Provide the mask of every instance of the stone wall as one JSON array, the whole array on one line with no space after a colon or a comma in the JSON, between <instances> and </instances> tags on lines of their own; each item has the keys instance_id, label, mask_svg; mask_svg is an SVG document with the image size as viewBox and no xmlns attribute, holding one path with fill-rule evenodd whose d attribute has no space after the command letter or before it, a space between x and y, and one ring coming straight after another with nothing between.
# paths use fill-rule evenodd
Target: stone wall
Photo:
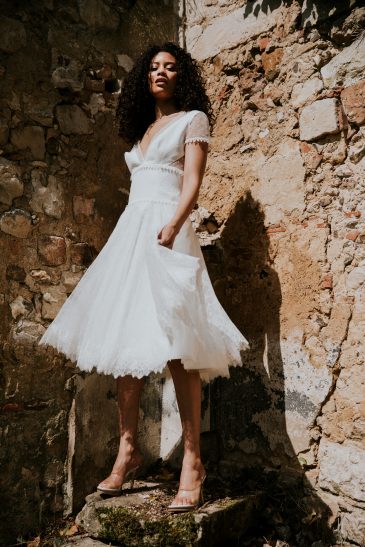
<instances>
[{"instance_id":1,"label":"stone wall","mask_svg":"<svg viewBox=\"0 0 365 547\"><path fill-rule=\"evenodd\" d=\"M328 525L336 529L337 538L365 546L365 405L364 341L365 313L365 183L365 9L357 2L242 1L232 2L213 0L198 3L186 0L186 46L203 64L216 117L206 175L203 183L196 220L216 290L227 311L251 342L251 350L243 354L244 369L232 369L232 379L216 380L211 389L211 424L220 441L220 472L227 477L256 466L266 470L280 470L286 476L296 476L305 492L332 512Z\"/></svg>"},{"instance_id":2,"label":"stone wall","mask_svg":"<svg viewBox=\"0 0 365 547\"><path fill-rule=\"evenodd\" d=\"M82 374L58 353L38 349L35 342L106 241L128 199L129 175L122 159L124 148L111 125L116 96L103 88L106 79L109 91L128 72L136 55L149 40L180 37L204 68L216 118L207 169L197 209L193 215L216 292L227 311L251 343L251 351L243 353L244 368L232 369L232 379L217 380L203 392L211 401L211 436L205 435L205 449L220 445L218 453L210 453L223 477L235 478L257 466L263 474L278 470L295 489L301 483L307 522L321 520L327 508L331 509L329 525L336 529L338 538L363 546L365 534L364 437L364 319L365 243L364 211L365 131L364 10L358 2L264 0L257 2L213 0L176 2L143 2L104 0L0 2L0 246L5 259L0 265L0 370L1 386L0 417L2 488L1 542L13 542L21 534L31 534L51 519L78 509L111 465L118 445L115 387L112 378ZM171 409L171 384L165 389L166 413L160 382L149 382L141 406L141 438L144 451L152 456L172 454L178 439L168 432L179 425ZM185 22L178 29L177 10Z\"/></svg>"},{"instance_id":3,"label":"stone wall","mask_svg":"<svg viewBox=\"0 0 365 547\"><path fill-rule=\"evenodd\" d=\"M177 20L175 2L165 1L162 13L159 2L100 0L34 0L28 2L0 0L0 242L3 259L0 264L0 368L1 390L0 413L0 462L2 485L0 544L15 543L16 538L30 535L49 521L82 507L85 495L93 491L113 463L119 445L115 383L111 377L82 373L59 353L37 347L37 341L66 298L105 243L128 199L129 174L123 159L124 147L112 124L116 98L115 89L147 42L177 38ZM159 384L150 384L145 391L140 414L150 413L141 424L142 447L149 432L147 451L158 456L159 436Z\"/></svg>"}]
</instances>

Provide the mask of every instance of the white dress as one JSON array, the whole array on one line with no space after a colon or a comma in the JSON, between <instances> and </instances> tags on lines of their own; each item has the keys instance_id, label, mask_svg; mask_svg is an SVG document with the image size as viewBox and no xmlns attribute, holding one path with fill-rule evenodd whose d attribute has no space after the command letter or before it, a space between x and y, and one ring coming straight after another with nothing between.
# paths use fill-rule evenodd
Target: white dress
<instances>
[{"instance_id":1,"label":"white dress","mask_svg":"<svg viewBox=\"0 0 365 547\"><path fill-rule=\"evenodd\" d=\"M106 243L80 280L40 339L39 344L51 345L75 362L80 369L118 376L129 374L139 378L153 372L167 373L167 360L179 358L186 369L199 371L202 380L209 381L218 376L229 377L229 365L242 365L240 350L249 348L248 341L233 323L218 300L211 283L197 236L188 217L174 241L173 250L158 243L157 236L160 230L174 215L182 188L184 143L194 141L210 142L209 122L205 113L199 110L183 111L155 134L143 156L139 142L124 156L131 175L131 185L128 203Z\"/></svg>"}]
</instances>

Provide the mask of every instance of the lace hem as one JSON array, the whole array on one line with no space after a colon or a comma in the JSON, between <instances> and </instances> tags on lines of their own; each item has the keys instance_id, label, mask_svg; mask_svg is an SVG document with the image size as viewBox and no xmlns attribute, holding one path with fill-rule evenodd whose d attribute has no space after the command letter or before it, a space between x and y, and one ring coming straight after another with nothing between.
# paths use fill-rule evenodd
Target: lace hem
<instances>
[{"instance_id":1,"label":"lace hem","mask_svg":"<svg viewBox=\"0 0 365 547\"><path fill-rule=\"evenodd\" d=\"M208 137L188 137L190 138L186 138L184 142L186 143L184 144L195 142L205 142L209 143L210 142L210 138Z\"/></svg>"},{"instance_id":2,"label":"lace hem","mask_svg":"<svg viewBox=\"0 0 365 547\"><path fill-rule=\"evenodd\" d=\"M167 369L168 360L181 359L181 363L187 371L198 371L203 382L209 382L218 377L230 378L229 367L242 366L242 360L235 354L231 353L227 354L226 368L215 369L207 367L203 367L199 368L199 364L194 360L187 356L172 354L150 364L148 370L143 366L142 368L140 359L136 360L132 358L127 359L123 359L123 363L120 367L117 362L100 365L94 361L94 353L90 353L85 361L79 362L78 350L72 351L66 342L65 338L61 339L59 333L56 339L54 334L51 341L38 341L38 346L49 347L64 355L68 359L72 361L79 370L90 373L97 372L98 374L111 375L115 378L128 374L139 379L147 376L152 373L157 374L164 374ZM243 344L238 347L238 351L247 349L247 345Z\"/></svg>"}]
</instances>

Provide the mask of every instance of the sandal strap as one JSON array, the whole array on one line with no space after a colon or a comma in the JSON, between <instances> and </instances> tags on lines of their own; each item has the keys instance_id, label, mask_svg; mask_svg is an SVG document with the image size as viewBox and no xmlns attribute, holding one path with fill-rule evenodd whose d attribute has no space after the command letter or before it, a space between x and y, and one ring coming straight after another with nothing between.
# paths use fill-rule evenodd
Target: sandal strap
<instances>
[{"instance_id":1,"label":"sandal strap","mask_svg":"<svg viewBox=\"0 0 365 547\"><path fill-rule=\"evenodd\" d=\"M199 488L201 488L206 477L206 474L202 477L200 485L199 485L194 488L190 489L184 489L179 487L178 492L191 492L197 490Z\"/></svg>"}]
</instances>

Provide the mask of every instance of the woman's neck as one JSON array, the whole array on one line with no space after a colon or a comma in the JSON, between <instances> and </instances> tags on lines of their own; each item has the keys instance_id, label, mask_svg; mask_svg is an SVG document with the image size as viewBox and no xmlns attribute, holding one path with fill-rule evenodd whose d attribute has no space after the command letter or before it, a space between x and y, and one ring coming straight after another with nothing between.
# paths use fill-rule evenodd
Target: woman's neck
<instances>
[{"instance_id":1,"label":"woman's neck","mask_svg":"<svg viewBox=\"0 0 365 547\"><path fill-rule=\"evenodd\" d=\"M177 113L178 111L175 104L172 102L167 102L165 101L160 103L156 102L155 109L155 114L156 120L160 118L165 116L169 116L170 114Z\"/></svg>"}]
</instances>

